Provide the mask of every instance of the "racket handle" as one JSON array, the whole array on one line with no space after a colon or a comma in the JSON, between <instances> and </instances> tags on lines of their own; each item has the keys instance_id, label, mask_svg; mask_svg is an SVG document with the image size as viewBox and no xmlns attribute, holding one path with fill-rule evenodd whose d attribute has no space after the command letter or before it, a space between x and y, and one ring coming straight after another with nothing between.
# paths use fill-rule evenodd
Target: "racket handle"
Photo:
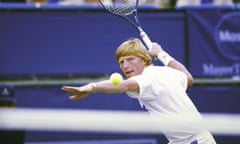
<instances>
[{"instance_id":1,"label":"racket handle","mask_svg":"<svg viewBox=\"0 0 240 144\"><path fill-rule=\"evenodd\" d=\"M144 29L140 28L139 29L140 35L143 41L149 50L150 49L152 48L152 42L146 32L142 30Z\"/></svg>"}]
</instances>

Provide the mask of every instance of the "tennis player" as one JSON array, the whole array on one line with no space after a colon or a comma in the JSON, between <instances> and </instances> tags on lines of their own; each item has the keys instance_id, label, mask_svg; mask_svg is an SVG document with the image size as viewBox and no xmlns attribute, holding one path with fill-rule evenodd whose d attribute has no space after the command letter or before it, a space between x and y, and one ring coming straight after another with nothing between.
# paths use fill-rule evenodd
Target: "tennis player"
<instances>
[{"instance_id":1,"label":"tennis player","mask_svg":"<svg viewBox=\"0 0 240 144\"><path fill-rule=\"evenodd\" d=\"M87 96L91 93L99 92L110 93L121 93L125 92L132 98L137 98L141 106L146 108L151 116L158 118L165 118L174 119L188 116L189 119L197 120L201 119L201 116L197 109L189 97L186 92L187 87L193 85L193 78L185 66L172 57L165 51L161 47L158 43L153 42L152 49L147 51L142 42L136 38L132 38L122 43L116 50L116 59L122 71L126 78L118 85L113 85L109 80L105 80L93 83L90 83L80 87L64 86L61 89L74 95L69 97L72 100L83 98ZM169 141L169 144L216 144L213 136L206 130L195 129L194 126L190 126L183 129L174 129L166 131L163 131L163 133ZM158 58L165 66L153 66L152 59Z\"/></svg>"}]
</instances>

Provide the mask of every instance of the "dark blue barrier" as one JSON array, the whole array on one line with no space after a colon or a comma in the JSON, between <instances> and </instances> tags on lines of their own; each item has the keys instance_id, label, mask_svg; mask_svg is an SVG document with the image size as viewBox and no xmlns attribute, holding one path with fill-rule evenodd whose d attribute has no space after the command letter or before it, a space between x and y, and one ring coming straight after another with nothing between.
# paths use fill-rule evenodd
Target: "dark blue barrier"
<instances>
[{"instance_id":1,"label":"dark blue barrier","mask_svg":"<svg viewBox=\"0 0 240 144\"><path fill-rule=\"evenodd\" d=\"M138 103L139 102L134 99L130 98L125 94L106 94L96 93L91 95L83 100L71 101L67 98L70 96L69 93L67 93L61 90L61 86L51 86L49 87L16 87L17 107L39 108L53 108L80 109L90 109L97 110L95 109L106 110L139 110L141 109Z\"/></svg>"},{"instance_id":2,"label":"dark blue barrier","mask_svg":"<svg viewBox=\"0 0 240 144\"><path fill-rule=\"evenodd\" d=\"M191 98L198 108L200 112L219 113L240 113L239 103L238 103L240 100L240 91L239 86L195 86L188 89L188 92Z\"/></svg>"},{"instance_id":3,"label":"dark blue barrier","mask_svg":"<svg viewBox=\"0 0 240 144\"><path fill-rule=\"evenodd\" d=\"M123 41L131 37L139 37L137 31L125 21L102 10L66 9L16 9L18 8L6 9L3 8L0 12L0 37L1 41L0 58L0 75L23 74L64 74L107 73L120 70L116 62L114 54L116 47ZM163 12L151 10L140 12L139 16L143 26L153 41L157 41L176 58L183 62L185 61L185 40L184 14L180 12Z\"/></svg>"}]
</instances>

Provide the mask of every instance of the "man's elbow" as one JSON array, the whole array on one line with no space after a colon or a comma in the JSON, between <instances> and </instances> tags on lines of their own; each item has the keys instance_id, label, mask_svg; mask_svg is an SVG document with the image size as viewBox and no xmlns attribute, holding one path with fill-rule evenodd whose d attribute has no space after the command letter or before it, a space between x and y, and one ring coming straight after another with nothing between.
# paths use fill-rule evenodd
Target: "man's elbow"
<instances>
[{"instance_id":1,"label":"man's elbow","mask_svg":"<svg viewBox=\"0 0 240 144\"><path fill-rule=\"evenodd\" d=\"M192 76L188 76L187 78L188 86L192 86L194 82L194 78Z\"/></svg>"}]
</instances>

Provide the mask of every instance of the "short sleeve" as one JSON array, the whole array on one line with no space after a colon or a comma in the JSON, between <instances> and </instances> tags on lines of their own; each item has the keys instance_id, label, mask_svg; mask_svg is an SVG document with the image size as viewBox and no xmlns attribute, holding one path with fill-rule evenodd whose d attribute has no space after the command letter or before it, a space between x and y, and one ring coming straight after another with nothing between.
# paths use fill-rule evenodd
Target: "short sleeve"
<instances>
[{"instance_id":1,"label":"short sleeve","mask_svg":"<svg viewBox=\"0 0 240 144\"><path fill-rule=\"evenodd\" d=\"M138 94L130 92L132 94L128 95L133 98L138 98L146 100L149 100L154 99L154 95L152 95L152 88L151 84L152 84L151 76L147 76L149 75L145 73L145 74L140 75L129 78L134 80L138 83L139 89L140 90Z\"/></svg>"},{"instance_id":2,"label":"short sleeve","mask_svg":"<svg viewBox=\"0 0 240 144\"><path fill-rule=\"evenodd\" d=\"M179 71L177 72L176 73L176 77L178 81L179 81L181 85L184 89L185 91L187 88L187 78L186 74L182 73L184 72Z\"/></svg>"}]
</instances>

